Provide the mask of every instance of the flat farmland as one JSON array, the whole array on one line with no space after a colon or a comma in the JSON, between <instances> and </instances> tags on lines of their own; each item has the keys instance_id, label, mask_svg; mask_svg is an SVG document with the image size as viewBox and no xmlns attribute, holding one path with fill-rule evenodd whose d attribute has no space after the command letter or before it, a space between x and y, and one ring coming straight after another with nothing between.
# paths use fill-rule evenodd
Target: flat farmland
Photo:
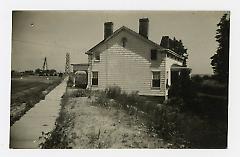
<instances>
[{"instance_id":1,"label":"flat farmland","mask_svg":"<svg viewBox=\"0 0 240 157\"><path fill-rule=\"evenodd\" d=\"M17 120L21 118L22 115L31 108L37 103L41 100L45 98L45 95L51 91L54 88L61 82L62 78L55 76L46 77L44 76L26 76L28 77L18 78L12 78L11 81L11 125Z\"/></svg>"}]
</instances>

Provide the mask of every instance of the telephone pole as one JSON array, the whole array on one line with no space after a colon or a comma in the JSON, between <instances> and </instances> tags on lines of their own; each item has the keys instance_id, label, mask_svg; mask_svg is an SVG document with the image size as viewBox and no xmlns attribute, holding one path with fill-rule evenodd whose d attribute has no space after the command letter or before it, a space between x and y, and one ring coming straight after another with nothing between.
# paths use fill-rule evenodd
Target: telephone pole
<instances>
[{"instance_id":1,"label":"telephone pole","mask_svg":"<svg viewBox=\"0 0 240 157\"><path fill-rule=\"evenodd\" d=\"M66 53L66 62L65 69L65 73L68 74L70 73L70 53Z\"/></svg>"}]
</instances>

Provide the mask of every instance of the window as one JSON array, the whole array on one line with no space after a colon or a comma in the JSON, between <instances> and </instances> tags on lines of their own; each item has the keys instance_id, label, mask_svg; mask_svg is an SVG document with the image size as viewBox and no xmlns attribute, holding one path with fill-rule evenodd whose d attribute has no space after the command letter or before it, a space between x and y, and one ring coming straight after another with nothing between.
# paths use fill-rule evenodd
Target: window
<instances>
[{"instance_id":1,"label":"window","mask_svg":"<svg viewBox=\"0 0 240 157\"><path fill-rule=\"evenodd\" d=\"M95 61L100 61L100 53L99 52L95 52Z\"/></svg>"},{"instance_id":2,"label":"window","mask_svg":"<svg viewBox=\"0 0 240 157\"><path fill-rule=\"evenodd\" d=\"M158 71L154 72L156 71L152 72L153 73L152 78L152 87L155 87L160 88L160 71Z\"/></svg>"},{"instance_id":3,"label":"window","mask_svg":"<svg viewBox=\"0 0 240 157\"><path fill-rule=\"evenodd\" d=\"M93 85L97 86L98 84L98 72L92 72L92 85Z\"/></svg>"},{"instance_id":4,"label":"window","mask_svg":"<svg viewBox=\"0 0 240 157\"><path fill-rule=\"evenodd\" d=\"M122 40L122 46L125 47L126 47L127 38L125 37L123 37Z\"/></svg>"},{"instance_id":5,"label":"window","mask_svg":"<svg viewBox=\"0 0 240 157\"><path fill-rule=\"evenodd\" d=\"M169 76L169 72L167 70L167 74L166 77L167 75L166 84L166 89L169 89L170 85L169 87L169 81L168 80Z\"/></svg>"},{"instance_id":6,"label":"window","mask_svg":"<svg viewBox=\"0 0 240 157\"><path fill-rule=\"evenodd\" d=\"M152 49L151 52L151 60L157 60L157 50L156 49Z\"/></svg>"}]
</instances>

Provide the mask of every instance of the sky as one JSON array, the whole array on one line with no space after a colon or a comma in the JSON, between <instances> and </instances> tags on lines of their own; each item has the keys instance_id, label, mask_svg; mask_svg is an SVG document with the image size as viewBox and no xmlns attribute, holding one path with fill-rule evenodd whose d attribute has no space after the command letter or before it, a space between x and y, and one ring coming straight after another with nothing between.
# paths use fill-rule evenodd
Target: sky
<instances>
[{"instance_id":1,"label":"sky","mask_svg":"<svg viewBox=\"0 0 240 157\"><path fill-rule=\"evenodd\" d=\"M149 39L159 44L162 36L176 37L176 39L181 40L187 49L189 54L188 65L192 70L192 74L212 74L211 62L210 58L216 51L218 44L215 40L217 25L225 12L217 11L199 12L155 11L16 11L13 12L12 39L12 70L22 71L29 70L34 70L43 66L44 58L47 57L48 69L55 69L58 71L64 71L66 52L70 53L70 63L87 63L87 55L84 53L102 40L103 40L103 26L104 22L110 21L114 23L114 31L124 25L125 26L137 32L138 32L138 19L145 17L149 18Z\"/></svg>"}]
</instances>

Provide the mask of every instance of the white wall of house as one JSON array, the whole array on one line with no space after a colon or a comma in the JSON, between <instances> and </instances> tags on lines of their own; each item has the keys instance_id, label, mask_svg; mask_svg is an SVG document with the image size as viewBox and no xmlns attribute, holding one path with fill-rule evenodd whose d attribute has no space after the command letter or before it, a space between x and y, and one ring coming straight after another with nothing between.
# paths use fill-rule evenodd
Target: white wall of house
<instances>
[{"instance_id":1,"label":"white wall of house","mask_svg":"<svg viewBox=\"0 0 240 157\"><path fill-rule=\"evenodd\" d=\"M108 43L103 44L96 49L95 52L100 52L100 61L94 61L89 54L89 59L88 86L95 90L103 90L108 87L113 85L120 86L123 90L127 92L138 91L140 95L165 96L166 88L166 68L170 70L169 66L174 62L170 59L166 59L166 54L158 51L158 56L157 60L153 61L151 59L151 49L157 48L152 45L146 42L127 32L123 31L116 36L107 42ZM160 71L161 76L159 89L152 88L152 71ZM98 71L98 86L91 86L92 71ZM122 39L123 37L127 38L126 46L124 48L122 45Z\"/></svg>"}]
</instances>

